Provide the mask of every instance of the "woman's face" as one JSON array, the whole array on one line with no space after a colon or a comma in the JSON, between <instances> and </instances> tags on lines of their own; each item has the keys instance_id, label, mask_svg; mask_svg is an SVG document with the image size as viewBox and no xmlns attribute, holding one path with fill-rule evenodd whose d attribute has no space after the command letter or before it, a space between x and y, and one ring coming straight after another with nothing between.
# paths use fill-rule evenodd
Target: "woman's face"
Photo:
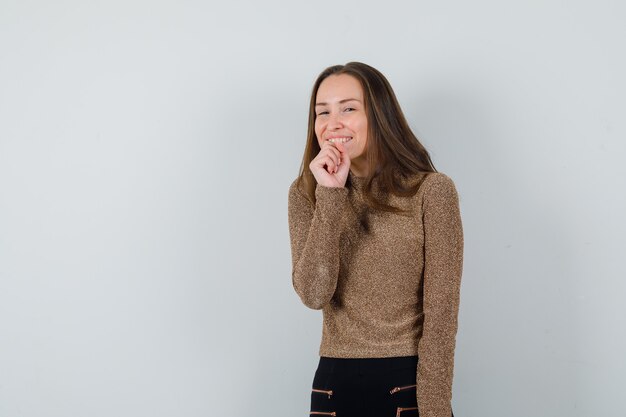
<instances>
[{"instance_id":1,"label":"woman's face","mask_svg":"<svg viewBox=\"0 0 626 417\"><path fill-rule=\"evenodd\" d=\"M351 161L357 167L365 166L365 154L367 139L367 129L368 123L364 107L363 92L359 81L353 76L347 74L329 75L320 85L317 92L315 110L316 114L315 123L315 131L320 148L329 139L345 141L344 145Z\"/></svg>"}]
</instances>

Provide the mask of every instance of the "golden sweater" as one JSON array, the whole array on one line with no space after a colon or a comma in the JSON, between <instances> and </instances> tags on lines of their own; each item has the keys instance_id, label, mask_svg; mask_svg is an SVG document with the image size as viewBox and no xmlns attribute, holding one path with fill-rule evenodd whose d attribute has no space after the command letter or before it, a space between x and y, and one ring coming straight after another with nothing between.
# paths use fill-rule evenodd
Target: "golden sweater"
<instances>
[{"instance_id":1,"label":"golden sweater","mask_svg":"<svg viewBox=\"0 0 626 417\"><path fill-rule=\"evenodd\" d=\"M343 358L368 358L419 355L416 379L418 410L421 417L450 417L454 360L463 258L463 234L458 195L453 180L444 173L428 173L419 190L413 197L388 196L387 203L414 210L410 215L369 210L363 200L364 177L355 177L350 171L346 187L328 187L317 184L315 205L309 202L293 180L288 193L288 217L292 259L292 285L303 303L311 309L323 309L323 321L320 356ZM424 174L419 174L414 180L420 180Z\"/></svg>"}]
</instances>

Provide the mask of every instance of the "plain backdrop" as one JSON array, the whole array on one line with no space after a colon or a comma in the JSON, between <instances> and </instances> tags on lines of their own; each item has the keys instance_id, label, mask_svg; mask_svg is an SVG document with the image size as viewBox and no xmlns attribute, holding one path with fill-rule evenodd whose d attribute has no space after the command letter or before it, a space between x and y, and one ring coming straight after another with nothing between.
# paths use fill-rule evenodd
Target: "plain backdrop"
<instances>
[{"instance_id":1,"label":"plain backdrop","mask_svg":"<svg viewBox=\"0 0 626 417\"><path fill-rule=\"evenodd\" d=\"M292 287L286 190L298 173L304 148L309 96L314 79L327 66L357 60L373 65L387 76L415 133L431 153L437 169L453 178L459 192L465 235L465 257L452 404L456 417L594 417L626 415L623 396L626 379L625 241L626 229L626 103L625 4L618 1L314 1L90 1L0 1L0 417L308 416L311 384L318 358L322 315L303 306Z\"/></svg>"}]
</instances>

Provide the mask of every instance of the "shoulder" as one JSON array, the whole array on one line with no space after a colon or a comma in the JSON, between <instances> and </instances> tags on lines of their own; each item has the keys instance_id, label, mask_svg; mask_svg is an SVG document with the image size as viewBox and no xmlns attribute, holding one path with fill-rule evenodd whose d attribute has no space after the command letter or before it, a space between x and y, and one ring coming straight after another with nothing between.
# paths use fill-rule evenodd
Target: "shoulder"
<instances>
[{"instance_id":1,"label":"shoulder","mask_svg":"<svg viewBox=\"0 0 626 417\"><path fill-rule=\"evenodd\" d=\"M434 186L445 187L455 187L455 183L453 179L445 173L441 172L432 172L427 175L425 179L425 183L428 183L430 187Z\"/></svg>"},{"instance_id":2,"label":"shoulder","mask_svg":"<svg viewBox=\"0 0 626 417\"><path fill-rule=\"evenodd\" d=\"M290 184L288 191L288 193L290 196L295 192L297 191L298 182L300 177L296 177Z\"/></svg>"},{"instance_id":3,"label":"shoulder","mask_svg":"<svg viewBox=\"0 0 626 417\"><path fill-rule=\"evenodd\" d=\"M456 185L452 178L443 172L420 172L410 176L406 181L408 185L414 185L419 184L421 193L430 192L434 190L441 189L456 190Z\"/></svg>"},{"instance_id":4,"label":"shoulder","mask_svg":"<svg viewBox=\"0 0 626 417\"><path fill-rule=\"evenodd\" d=\"M301 198L304 197L300 182L300 178L299 176L292 180L290 184L288 191L288 196L290 200L297 198Z\"/></svg>"},{"instance_id":5,"label":"shoulder","mask_svg":"<svg viewBox=\"0 0 626 417\"><path fill-rule=\"evenodd\" d=\"M442 172L434 172L428 174L424 180L423 187L424 185L424 198L425 202L432 200L445 200L458 201L458 193L456 185L453 179L448 175Z\"/></svg>"},{"instance_id":6,"label":"shoulder","mask_svg":"<svg viewBox=\"0 0 626 417\"><path fill-rule=\"evenodd\" d=\"M300 177L298 176L291 182L288 191L288 203L290 207L297 208L301 208L310 206L311 204L308 197L307 197Z\"/></svg>"}]
</instances>

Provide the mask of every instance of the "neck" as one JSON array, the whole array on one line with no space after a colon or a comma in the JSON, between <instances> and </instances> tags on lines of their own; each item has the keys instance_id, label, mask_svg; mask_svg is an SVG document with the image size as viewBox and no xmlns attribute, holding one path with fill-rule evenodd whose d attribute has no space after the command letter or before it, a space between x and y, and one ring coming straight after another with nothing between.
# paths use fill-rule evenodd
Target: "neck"
<instances>
[{"instance_id":1,"label":"neck","mask_svg":"<svg viewBox=\"0 0 626 417\"><path fill-rule=\"evenodd\" d=\"M361 177L366 177L368 173L366 161L359 158L360 159L356 159L352 160L351 159L350 170L354 176Z\"/></svg>"}]
</instances>

